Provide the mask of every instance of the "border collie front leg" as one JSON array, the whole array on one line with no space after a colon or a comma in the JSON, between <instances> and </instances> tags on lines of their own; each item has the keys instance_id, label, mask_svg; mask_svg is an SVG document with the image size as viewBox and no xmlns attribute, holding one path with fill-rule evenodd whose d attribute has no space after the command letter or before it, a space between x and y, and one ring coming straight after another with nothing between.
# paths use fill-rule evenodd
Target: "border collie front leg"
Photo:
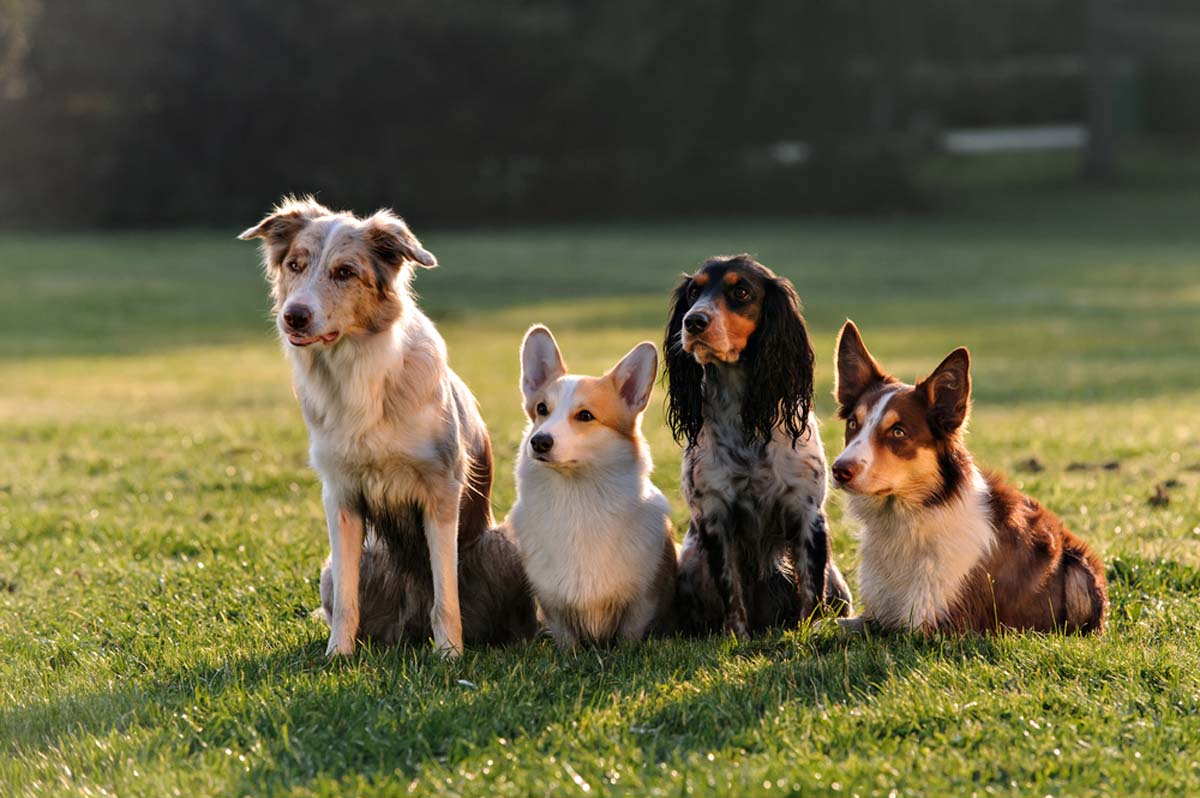
<instances>
[{"instance_id":1,"label":"border collie front leg","mask_svg":"<svg viewBox=\"0 0 1200 798\"><path fill-rule=\"evenodd\" d=\"M432 574L433 590L433 605L431 611L431 623L435 645L445 655L452 658L457 657L462 653L462 623L458 590L458 548L459 502L460 488L453 499L447 499L439 506L430 506L425 509L423 518Z\"/></svg>"},{"instance_id":2,"label":"border collie front leg","mask_svg":"<svg viewBox=\"0 0 1200 798\"><path fill-rule=\"evenodd\" d=\"M359 587L360 561L364 537L363 516L341 504L328 488L322 492L328 527L331 555L331 569L333 584L333 616L329 619L331 632L326 651L327 656L353 654L359 626Z\"/></svg>"}]
</instances>

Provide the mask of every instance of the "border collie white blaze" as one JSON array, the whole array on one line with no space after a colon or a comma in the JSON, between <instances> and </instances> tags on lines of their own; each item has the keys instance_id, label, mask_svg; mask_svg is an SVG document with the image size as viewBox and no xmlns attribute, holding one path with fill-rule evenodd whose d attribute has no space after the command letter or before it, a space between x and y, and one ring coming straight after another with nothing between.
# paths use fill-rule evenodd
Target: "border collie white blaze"
<instances>
[{"instance_id":1,"label":"border collie white blaze","mask_svg":"<svg viewBox=\"0 0 1200 798\"><path fill-rule=\"evenodd\" d=\"M1099 559L1048 510L1005 483L999 474L980 472L962 440L970 405L970 357L965 347L954 351L925 379L911 387L886 374L866 348L854 323L847 321L839 337L836 354L838 415L846 422L845 447L831 469L837 484L849 493L848 510L862 525L860 588L865 620L890 628L930 631L941 628L987 632L1002 628L1043 630L1102 631L1107 604L1104 571Z\"/></svg>"}]
</instances>

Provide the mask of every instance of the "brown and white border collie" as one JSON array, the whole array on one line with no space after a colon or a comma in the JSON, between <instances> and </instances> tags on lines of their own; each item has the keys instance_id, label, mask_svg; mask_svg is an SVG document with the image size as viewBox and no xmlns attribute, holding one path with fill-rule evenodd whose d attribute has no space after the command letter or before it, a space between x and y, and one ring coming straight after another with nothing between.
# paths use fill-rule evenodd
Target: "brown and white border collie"
<instances>
[{"instance_id":1,"label":"brown and white border collie","mask_svg":"<svg viewBox=\"0 0 1200 798\"><path fill-rule=\"evenodd\" d=\"M1050 511L1004 482L1001 475L979 471L963 441L970 402L969 352L957 348L926 378L914 386L901 383L884 371L868 351L854 323L846 321L836 346L836 395L840 417L846 421L845 448L832 467L835 482L849 494L847 509L862 524L859 590L865 609L859 621L899 630L992 632L1000 629L1085 632L1102 631L1107 607L1106 584L1101 560Z\"/></svg>"},{"instance_id":2,"label":"brown and white border collie","mask_svg":"<svg viewBox=\"0 0 1200 798\"><path fill-rule=\"evenodd\" d=\"M458 655L467 641L498 642L531 636L537 631L533 604L512 542L492 526L490 496L493 463L490 440L473 395L448 365L445 343L428 317L418 308L409 289L415 267L432 268L438 263L400 218L385 210L366 218L329 210L310 198L286 199L240 239L262 239L263 259L272 294L278 330L293 371L295 389L309 433L311 463L320 476L331 554L321 577L321 598L330 627L327 655L352 654L357 639L433 639L445 654Z\"/></svg>"}]
</instances>

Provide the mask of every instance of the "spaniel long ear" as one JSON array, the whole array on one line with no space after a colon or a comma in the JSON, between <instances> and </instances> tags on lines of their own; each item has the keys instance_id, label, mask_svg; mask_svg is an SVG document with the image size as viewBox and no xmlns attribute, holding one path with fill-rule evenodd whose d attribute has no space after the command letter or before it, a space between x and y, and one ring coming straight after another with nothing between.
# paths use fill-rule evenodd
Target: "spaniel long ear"
<instances>
[{"instance_id":1,"label":"spaniel long ear","mask_svg":"<svg viewBox=\"0 0 1200 798\"><path fill-rule=\"evenodd\" d=\"M658 366L658 358L657 349L653 343L645 341L633 348L608 374L616 386L619 394L627 407L637 413L644 411L649 401Z\"/></svg>"},{"instance_id":2,"label":"spaniel long ear","mask_svg":"<svg viewBox=\"0 0 1200 798\"><path fill-rule=\"evenodd\" d=\"M851 320L847 320L839 334L835 349L835 380L834 395L839 404L839 417L847 419L859 400L868 389L877 384L891 381L867 349L857 327Z\"/></svg>"},{"instance_id":3,"label":"spaniel long ear","mask_svg":"<svg viewBox=\"0 0 1200 798\"><path fill-rule=\"evenodd\" d=\"M782 426L794 445L805 432L813 398L815 354L800 309L799 297L791 283L785 278L776 276L768 282L759 324L743 356L746 360L749 387L743 399L742 422L747 433L761 442L768 442L776 426Z\"/></svg>"},{"instance_id":4,"label":"spaniel long ear","mask_svg":"<svg viewBox=\"0 0 1200 798\"><path fill-rule=\"evenodd\" d=\"M284 197L275 208L257 224L245 230L237 236L241 240L263 239L263 250L268 266L277 265L287 251L296 235L313 220L332 213L329 209L319 203L311 196L299 197Z\"/></svg>"},{"instance_id":5,"label":"spaniel long ear","mask_svg":"<svg viewBox=\"0 0 1200 798\"><path fill-rule=\"evenodd\" d=\"M521 347L521 387L522 393L527 402L540 392L553 380L566 374L566 367L557 344L550 330L542 325L535 325L527 331Z\"/></svg>"},{"instance_id":6,"label":"spaniel long ear","mask_svg":"<svg viewBox=\"0 0 1200 798\"><path fill-rule=\"evenodd\" d=\"M663 377L667 387L666 418L676 442L690 446L694 444L701 430L703 422L702 410L703 368L692 355L684 351L682 342L683 319L691 305L688 295L691 282L690 276L685 275L674 292L664 334L663 351L664 362Z\"/></svg>"},{"instance_id":7,"label":"spaniel long ear","mask_svg":"<svg viewBox=\"0 0 1200 798\"><path fill-rule=\"evenodd\" d=\"M383 263L398 268L408 262L427 268L433 268L439 265L434 255L424 248L403 219L388 210L380 210L366 220L363 229L363 233L368 245L377 258Z\"/></svg>"},{"instance_id":8,"label":"spaniel long ear","mask_svg":"<svg viewBox=\"0 0 1200 798\"><path fill-rule=\"evenodd\" d=\"M932 431L940 437L948 437L961 428L969 417L971 384L969 351L961 346L949 354L932 373L917 385L917 394L924 398L929 407L928 417Z\"/></svg>"}]
</instances>

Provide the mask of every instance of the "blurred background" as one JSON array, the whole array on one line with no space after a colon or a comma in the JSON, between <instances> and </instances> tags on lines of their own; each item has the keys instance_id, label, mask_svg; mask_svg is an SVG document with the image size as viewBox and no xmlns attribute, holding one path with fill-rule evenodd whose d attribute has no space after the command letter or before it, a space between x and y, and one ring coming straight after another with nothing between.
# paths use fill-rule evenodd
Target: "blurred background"
<instances>
[{"instance_id":1,"label":"blurred background","mask_svg":"<svg viewBox=\"0 0 1200 798\"><path fill-rule=\"evenodd\" d=\"M925 212L953 205L955 188L999 183L1033 189L1079 182L1200 181L1193 159L1200 131L1200 5L1193 0L1013 0L1004 2L828 0L712 0L569 2L558 0L359 0L350 4L331 0L0 0L0 218L6 226L115 227L244 225L285 192L313 192L361 210L389 204L425 222L474 225L555 219L671 217L695 214Z\"/></svg>"}]
</instances>

